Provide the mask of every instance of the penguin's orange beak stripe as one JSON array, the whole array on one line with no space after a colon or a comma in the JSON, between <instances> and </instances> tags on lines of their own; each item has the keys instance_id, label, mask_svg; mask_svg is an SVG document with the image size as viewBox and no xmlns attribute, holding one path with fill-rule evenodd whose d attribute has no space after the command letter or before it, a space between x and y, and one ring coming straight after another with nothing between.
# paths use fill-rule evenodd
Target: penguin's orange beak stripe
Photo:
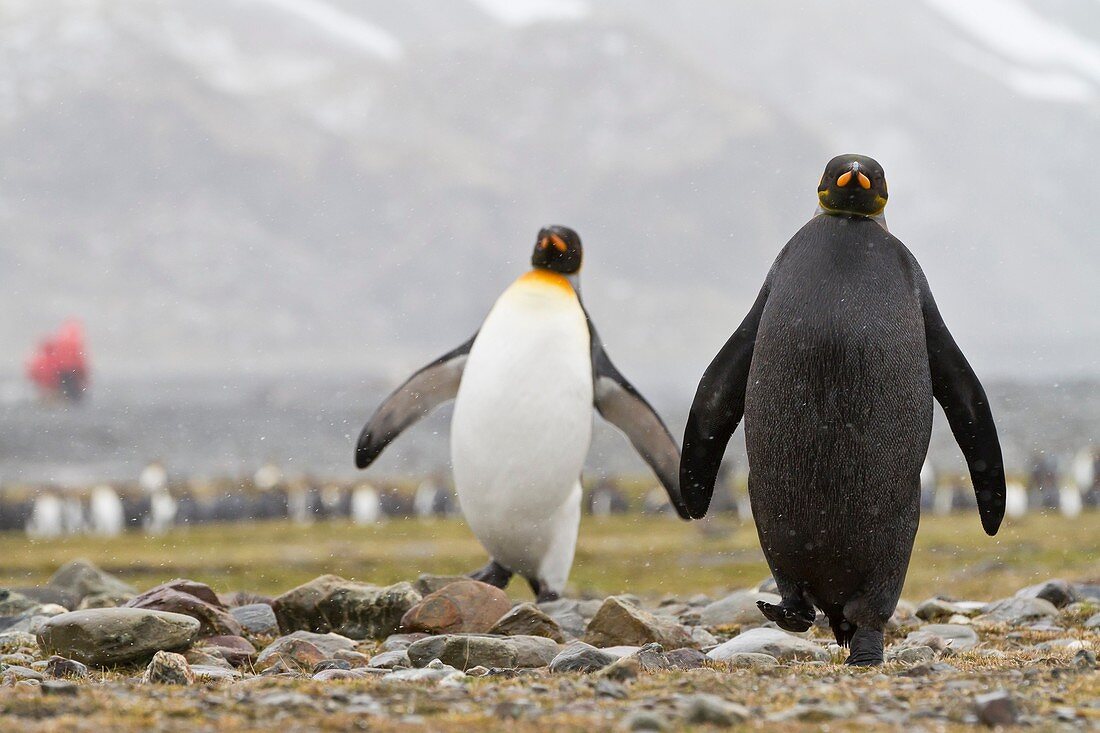
<instances>
[{"instance_id":1,"label":"penguin's orange beak stripe","mask_svg":"<svg viewBox=\"0 0 1100 733\"><path fill-rule=\"evenodd\" d=\"M837 178L836 183L838 187L846 187L850 183L852 176L852 171L847 171Z\"/></svg>"},{"instance_id":2,"label":"penguin's orange beak stripe","mask_svg":"<svg viewBox=\"0 0 1100 733\"><path fill-rule=\"evenodd\" d=\"M548 237L543 239L539 242L539 249L545 249L551 246L563 253L564 253L568 250L568 246L557 234L552 234Z\"/></svg>"}]
</instances>

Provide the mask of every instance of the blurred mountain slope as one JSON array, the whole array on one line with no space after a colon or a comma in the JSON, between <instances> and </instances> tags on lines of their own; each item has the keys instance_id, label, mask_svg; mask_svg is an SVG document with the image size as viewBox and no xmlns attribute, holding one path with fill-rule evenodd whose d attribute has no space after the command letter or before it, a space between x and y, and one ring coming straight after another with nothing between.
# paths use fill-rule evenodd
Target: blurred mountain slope
<instances>
[{"instance_id":1,"label":"blurred mountain slope","mask_svg":"<svg viewBox=\"0 0 1100 733\"><path fill-rule=\"evenodd\" d=\"M587 246L585 299L618 363L643 386L688 395L693 381L748 307L775 253L812 212L814 187L826 158L850 148L880 157L891 178L890 226L921 259L949 323L979 371L1026 379L1050 374L1095 373L1100 359L1100 253L1094 245L1100 80L1089 55L1100 39L1095 3L981 0L989 22L938 1L885 6L849 1L825 4L550 0L392 3L326 0L22 0L0 6L0 279L7 318L0 320L1 372L14 372L36 335L71 313L85 318L99 367L115 373L316 370L399 374L467 337L502 288L524 268L538 226L555 221L577 227ZM1019 23L1035 31L1021 41Z\"/></svg>"}]
</instances>

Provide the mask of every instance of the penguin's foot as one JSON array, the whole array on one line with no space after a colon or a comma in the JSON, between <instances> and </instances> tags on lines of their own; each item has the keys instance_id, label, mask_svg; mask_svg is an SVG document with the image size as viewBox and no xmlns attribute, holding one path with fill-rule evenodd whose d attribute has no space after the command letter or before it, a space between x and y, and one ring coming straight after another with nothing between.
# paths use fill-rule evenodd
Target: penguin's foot
<instances>
[{"instance_id":1,"label":"penguin's foot","mask_svg":"<svg viewBox=\"0 0 1100 733\"><path fill-rule=\"evenodd\" d=\"M556 591L550 589L541 581L536 578L526 578L533 592L536 596L536 602L541 603L554 601L560 599L560 594Z\"/></svg>"},{"instance_id":2,"label":"penguin's foot","mask_svg":"<svg viewBox=\"0 0 1100 733\"><path fill-rule=\"evenodd\" d=\"M830 620L832 629L838 645L845 648L849 647L857 630L856 625L841 617L838 621Z\"/></svg>"},{"instance_id":3,"label":"penguin's foot","mask_svg":"<svg viewBox=\"0 0 1100 733\"><path fill-rule=\"evenodd\" d=\"M883 664L883 634L881 630L862 628L857 628L851 638L850 646L851 650L845 664L852 666L877 666Z\"/></svg>"},{"instance_id":4,"label":"penguin's foot","mask_svg":"<svg viewBox=\"0 0 1100 733\"><path fill-rule=\"evenodd\" d=\"M777 605L768 603L764 601L757 601L757 606L765 617L774 622L782 629L794 632L802 632L807 630L813 625L816 613L812 607L802 606L790 606L783 603Z\"/></svg>"},{"instance_id":5,"label":"penguin's foot","mask_svg":"<svg viewBox=\"0 0 1100 733\"><path fill-rule=\"evenodd\" d=\"M480 569L472 572L468 575L471 579L486 583L502 589L507 586L513 576L513 572L496 561L492 559L487 565Z\"/></svg>"}]
</instances>

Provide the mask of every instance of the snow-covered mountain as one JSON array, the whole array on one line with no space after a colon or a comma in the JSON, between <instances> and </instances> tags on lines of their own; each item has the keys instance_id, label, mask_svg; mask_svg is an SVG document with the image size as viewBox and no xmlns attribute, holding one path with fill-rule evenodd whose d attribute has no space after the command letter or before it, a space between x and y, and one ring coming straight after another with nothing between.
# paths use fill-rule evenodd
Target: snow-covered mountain
<instances>
[{"instance_id":1,"label":"snow-covered mountain","mask_svg":"<svg viewBox=\"0 0 1100 733\"><path fill-rule=\"evenodd\" d=\"M914 3L522 0L5 0L0 12L0 373L16 371L35 337L72 313L84 317L98 368L116 373L310 369L399 374L466 338L501 289L524 268L538 226L556 221L577 227L587 247L585 299L615 359L640 384L689 396L699 373L748 308L774 254L815 208L814 190L824 162L836 152L862 151L883 161L891 182L890 225L923 263L946 318L981 373L1025 378L1100 372L1100 271L1095 174L1100 155L1100 5L1092 0L922 0Z\"/></svg>"}]
</instances>

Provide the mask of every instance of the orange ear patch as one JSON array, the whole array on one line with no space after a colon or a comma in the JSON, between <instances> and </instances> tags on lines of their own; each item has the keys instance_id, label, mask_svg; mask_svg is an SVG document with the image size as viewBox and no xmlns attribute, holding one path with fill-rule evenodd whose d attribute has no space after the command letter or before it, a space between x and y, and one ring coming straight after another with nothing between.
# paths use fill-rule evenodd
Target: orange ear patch
<instances>
[{"instance_id":1,"label":"orange ear patch","mask_svg":"<svg viewBox=\"0 0 1100 733\"><path fill-rule=\"evenodd\" d=\"M850 182L852 177L852 171L847 171L838 178L836 182L838 187L843 187L847 186Z\"/></svg>"},{"instance_id":2,"label":"orange ear patch","mask_svg":"<svg viewBox=\"0 0 1100 733\"><path fill-rule=\"evenodd\" d=\"M552 245L561 252L564 253L568 250L568 245L556 234L551 234L549 238Z\"/></svg>"},{"instance_id":3,"label":"orange ear patch","mask_svg":"<svg viewBox=\"0 0 1100 733\"><path fill-rule=\"evenodd\" d=\"M858 174L858 181L861 187L865 190L871 188L871 182L869 178L860 171Z\"/></svg>"}]
</instances>

